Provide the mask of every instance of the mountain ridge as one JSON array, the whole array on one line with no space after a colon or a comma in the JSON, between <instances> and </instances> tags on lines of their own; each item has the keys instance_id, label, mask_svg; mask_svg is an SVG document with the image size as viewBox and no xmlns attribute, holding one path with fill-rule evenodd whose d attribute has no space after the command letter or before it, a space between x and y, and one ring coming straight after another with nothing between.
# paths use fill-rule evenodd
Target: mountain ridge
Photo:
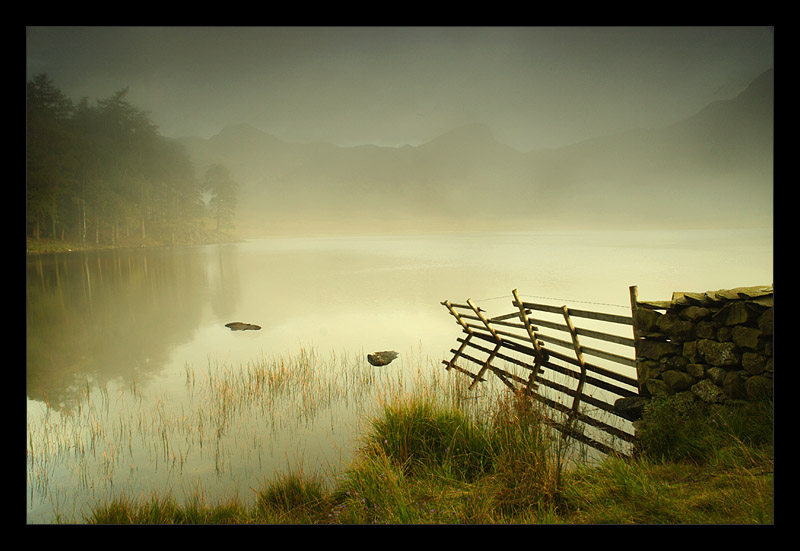
<instances>
[{"instance_id":1,"label":"mountain ridge","mask_svg":"<svg viewBox=\"0 0 800 551\"><path fill-rule=\"evenodd\" d=\"M418 148L432 144L455 139L464 134L478 135L484 138L523 154L571 147L589 141L605 140L615 136L652 130L659 130L685 124L688 121L701 117L722 105L737 101L741 102L745 98L760 97L766 94L771 98L774 88L774 68L770 68L758 76L741 92L732 98L722 99L711 102L695 114L665 127L649 128L642 127L597 137L589 138L554 148L550 147L538 148L526 151L520 151L496 139L488 123L478 122L461 125L436 136L430 140L419 145L388 146L372 144L364 144L343 146L327 142L301 142L285 140L258 128L247 122L234 123L223 126L217 133L208 138L193 136L182 136L176 139L181 142L192 141L218 142L221 138L228 139L234 137L240 139L249 138L281 144L306 146L324 144L332 147L344 149L353 148L370 148L393 149Z\"/></svg>"},{"instance_id":2,"label":"mountain ridge","mask_svg":"<svg viewBox=\"0 0 800 551\"><path fill-rule=\"evenodd\" d=\"M521 227L578 219L583 223L642 223L660 216L665 223L710 224L748 216L748 202L762 224L771 219L774 70L768 70L734 98L714 101L696 114L665 128L638 129L555 148L520 152L496 139L487 124L479 123L458 127L418 146L340 146L328 143L303 144L284 141L246 123L228 126L209 139L182 139L197 167L217 162L227 165L241 186L242 221L272 233L299 227L318 227L320 231L365 227L405 228L429 226L461 228L471 219L489 224L515 224ZM674 201L679 193L687 198L680 207ZM722 212L739 205L739 214ZM718 213L708 205L715 200L719 203Z\"/></svg>"}]
</instances>

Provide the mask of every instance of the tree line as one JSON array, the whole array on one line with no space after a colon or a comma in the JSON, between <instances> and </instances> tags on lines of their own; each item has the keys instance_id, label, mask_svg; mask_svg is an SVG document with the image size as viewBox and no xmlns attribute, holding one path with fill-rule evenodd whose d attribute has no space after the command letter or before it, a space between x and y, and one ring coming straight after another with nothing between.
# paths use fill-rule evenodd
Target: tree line
<instances>
[{"instance_id":1,"label":"tree line","mask_svg":"<svg viewBox=\"0 0 800 551\"><path fill-rule=\"evenodd\" d=\"M236 203L236 185L225 166L212 164L200 179L185 149L178 141L162 136L148 114L126 100L127 87L91 105L86 97L76 104L64 95L44 73L26 82L26 236L33 239L52 239L99 245L146 242L188 243L205 241L210 230L232 229Z\"/></svg>"}]
</instances>

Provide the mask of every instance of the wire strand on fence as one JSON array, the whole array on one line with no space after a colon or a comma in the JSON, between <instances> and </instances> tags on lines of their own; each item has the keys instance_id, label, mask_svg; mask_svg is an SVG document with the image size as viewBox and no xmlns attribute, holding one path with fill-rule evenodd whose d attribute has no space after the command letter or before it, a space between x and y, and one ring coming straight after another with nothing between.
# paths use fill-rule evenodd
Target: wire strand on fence
<instances>
[{"instance_id":1,"label":"wire strand on fence","mask_svg":"<svg viewBox=\"0 0 800 551\"><path fill-rule=\"evenodd\" d=\"M542 296L536 295L520 294L520 296L530 298L542 299L554 301L561 301L573 303L579 303L597 305L628 309L630 309L630 305L623 305L575 299ZM513 295L504 295L500 296L474 300L474 302L486 302L501 299L513 299Z\"/></svg>"}]
</instances>

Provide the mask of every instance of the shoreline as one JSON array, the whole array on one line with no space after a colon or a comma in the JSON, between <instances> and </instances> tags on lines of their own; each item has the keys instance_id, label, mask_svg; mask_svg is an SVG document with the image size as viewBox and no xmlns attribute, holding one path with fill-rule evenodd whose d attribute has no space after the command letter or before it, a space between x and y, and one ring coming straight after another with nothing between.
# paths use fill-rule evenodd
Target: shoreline
<instances>
[{"instance_id":1,"label":"shoreline","mask_svg":"<svg viewBox=\"0 0 800 551\"><path fill-rule=\"evenodd\" d=\"M148 249L164 247L198 246L241 242L241 239L231 236L225 236L224 238L212 240L192 242L182 242L168 243L155 241L149 242L130 242L115 244L84 244L73 242L48 239L36 240L26 237L26 256L35 256L41 254L49 254L83 252L92 251L115 250Z\"/></svg>"}]
</instances>

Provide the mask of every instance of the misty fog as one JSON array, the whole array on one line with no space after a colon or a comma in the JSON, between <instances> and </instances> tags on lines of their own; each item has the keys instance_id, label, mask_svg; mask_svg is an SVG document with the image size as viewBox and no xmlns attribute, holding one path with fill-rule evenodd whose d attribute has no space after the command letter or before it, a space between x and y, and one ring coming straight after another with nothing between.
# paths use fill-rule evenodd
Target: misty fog
<instances>
[{"instance_id":1,"label":"misty fog","mask_svg":"<svg viewBox=\"0 0 800 551\"><path fill-rule=\"evenodd\" d=\"M747 227L772 224L773 30L766 27L28 27L26 34L28 79L43 72L72 102L101 100L125 88L127 101L147 115L163 137L178 140L187 150L199 179L214 162L227 167L239 190L236 224L241 236L290 233L414 232L431 230L518 229L583 226Z\"/></svg>"},{"instance_id":2,"label":"misty fog","mask_svg":"<svg viewBox=\"0 0 800 551\"><path fill-rule=\"evenodd\" d=\"M742 227L772 225L773 71L766 71L736 98L711 104L693 116L665 128L630 131L557 148L520 152L496 140L489 125L477 124L458 128L419 146L389 147L363 146L343 147L330 144L301 144L282 141L247 124L230 126L209 139L182 139L193 158L229 165L243 183L242 194L250 199L241 209L241 229L256 232L415 232L431 230L526 230L551 228L628 227Z\"/></svg>"},{"instance_id":3,"label":"misty fog","mask_svg":"<svg viewBox=\"0 0 800 551\"><path fill-rule=\"evenodd\" d=\"M340 471L352 457L366 415L387 393L382 384L439 376L460 331L440 301L470 299L493 316L511 312L511 290L553 306L590 304L592 310L631 315L629 286L638 286L641 300L668 301L674 291L695 292L773 283L774 30L768 27L111 27L35 26L26 28L26 274L27 522L68 522L121 495L187 497L199 489L210 502L254 496L253 487L294 465ZM247 383L253 364L279 366L283 384L256 400L230 394L230 381ZM376 371L366 355L382 350L398 352L397 359ZM257 325L259 330L230 331L231 321Z\"/></svg>"}]
</instances>

